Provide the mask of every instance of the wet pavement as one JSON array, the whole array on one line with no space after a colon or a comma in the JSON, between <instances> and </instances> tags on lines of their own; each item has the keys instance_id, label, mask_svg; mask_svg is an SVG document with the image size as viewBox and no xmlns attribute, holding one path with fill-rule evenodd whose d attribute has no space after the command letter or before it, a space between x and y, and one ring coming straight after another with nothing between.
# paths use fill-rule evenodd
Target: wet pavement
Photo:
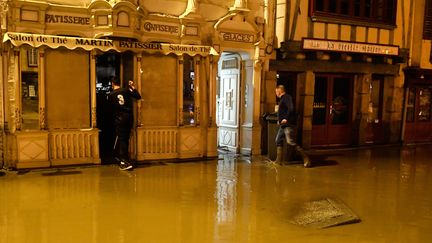
<instances>
[{"instance_id":1,"label":"wet pavement","mask_svg":"<svg viewBox=\"0 0 432 243\"><path fill-rule=\"evenodd\" d=\"M131 172L121 172L116 166L81 167L58 170L35 170L28 172L8 172L0 177L0 243L31 242L105 242L267 242L432 242L432 145L415 147L384 147L369 149L330 151L311 155L314 168L306 169L298 164L276 167L267 165L261 157L246 158L224 155L219 160L179 163L155 163L143 165ZM360 223L346 225L323 229L314 229L295 225L289 222L303 203L324 198L334 198L343 202L362 219Z\"/></svg>"}]
</instances>

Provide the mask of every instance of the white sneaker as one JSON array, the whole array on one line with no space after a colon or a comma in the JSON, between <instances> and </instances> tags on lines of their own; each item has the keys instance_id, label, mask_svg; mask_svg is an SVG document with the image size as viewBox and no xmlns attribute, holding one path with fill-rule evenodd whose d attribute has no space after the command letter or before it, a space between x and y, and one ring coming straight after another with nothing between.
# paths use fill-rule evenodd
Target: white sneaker
<instances>
[{"instance_id":1,"label":"white sneaker","mask_svg":"<svg viewBox=\"0 0 432 243\"><path fill-rule=\"evenodd\" d=\"M128 162L124 161L120 161L119 168L121 170L129 170L133 168L132 164L131 164Z\"/></svg>"}]
</instances>

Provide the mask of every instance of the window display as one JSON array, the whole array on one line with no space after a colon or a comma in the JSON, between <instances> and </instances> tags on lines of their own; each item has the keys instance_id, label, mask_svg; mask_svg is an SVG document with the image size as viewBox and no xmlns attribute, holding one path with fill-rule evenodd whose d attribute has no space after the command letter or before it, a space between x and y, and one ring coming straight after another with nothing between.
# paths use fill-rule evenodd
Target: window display
<instances>
[{"instance_id":1,"label":"window display","mask_svg":"<svg viewBox=\"0 0 432 243\"><path fill-rule=\"evenodd\" d=\"M406 121L408 122L412 122L414 121L415 105L416 96L416 92L415 88L409 88L408 100L407 105L407 112Z\"/></svg>"},{"instance_id":2,"label":"window display","mask_svg":"<svg viewBox=\"0 0 432 243\"><path fill-rule=\"evenodd\" d=\"M193 57L185 55L184 60L184 64L183 69L184 67L183 78L183 125L195 125L195 101L194 97L195 85L195 76L194 67L195 63Z\"/></svg>"},{"instance_id":3,"label":"window display","mask_svg":"<svg viewBox=\"0 0 432 243\"><path fill-rule=\"evenodd\" d=\"M430 121L431 115L430 117L431 105L431 90L427 88L423 88L419 89L419 108L418 112L417 117L419 121Z\"/></svg>"},{"instance_id":4,"label":"window display","mask_svg":"<svg viewBox=\"0 0 432 243\"><path fill-rule=\"evenodd\" d=\"M21 53L21 108L22 119L21 120L21 130L35 130L39 129L39 96L38 87L39 89L38 80L38 64L37 66L38 53L37 49L28 47L23 47Z\"/></svg>"}]
</instances>

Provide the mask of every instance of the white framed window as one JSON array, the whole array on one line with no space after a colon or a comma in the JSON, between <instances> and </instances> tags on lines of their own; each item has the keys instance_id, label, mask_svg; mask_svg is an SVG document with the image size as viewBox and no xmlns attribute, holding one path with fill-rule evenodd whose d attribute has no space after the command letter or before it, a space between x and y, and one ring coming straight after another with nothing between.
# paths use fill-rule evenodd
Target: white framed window
<instances>
[{"instance_id":1,"label":"white framed window","mask_svg":"<svg viewBox=\"0 0 432 243\"><path fill-rule=\"evenodd\" d=\"M31 48L27 50L27 59L28 65L29 67L33 67L38 66L38 52L36 48Z\"/></svg>"}]
</instances>

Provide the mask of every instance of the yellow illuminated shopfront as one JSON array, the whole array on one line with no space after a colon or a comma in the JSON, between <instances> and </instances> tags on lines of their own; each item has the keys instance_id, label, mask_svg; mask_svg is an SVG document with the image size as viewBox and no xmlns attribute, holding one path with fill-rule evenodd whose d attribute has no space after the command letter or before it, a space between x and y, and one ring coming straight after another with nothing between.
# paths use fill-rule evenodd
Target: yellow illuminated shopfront
<instances>
[{"instance_id":1,"label":"yellow illuminated shopfront","mask_svg":"<svg viewBox=\"0 0 432 243\"><path fill-rule=\"evenodd\" d=\"M96 0L77 6L71 1L64 5L53 4L48 1L17 1L10 5L7 14L9 21L3 35L3 53L2 57L3 93L4 160L6 167L15 168L48 167L75 164L100 164L110 160L113 144L113 130L106 109L106 97L110 88L110 78L117 75L123 83L133 79L143 99L135 105L135 125L132 133L130 151L132 158L140 161L145 160L201 158L217 156L218 146L237 152L260 154L261 135L260 114L261 78L266 66L265 44L263 33L255 22L258 9L249 9L236 1L230 10L221 7L217 8L218 18L205 22L198 8L190 9L189 1L184 15L175 17L149 13L142 4L128 1L108 1ZM221 84L234 74L235 88L220 89ZM218 113L236 115L226 119ZM235 127L227 124L235 120Z\"/></svg>"},{"instance_id":2,"label":"yellow illuminated shopfront","mask_svg":"<svg viewBox=\"0 0 432 243\"><path fill-rule=\"evenodd\" d=\"M202 156L202 150L198 147L194 150L188 147L179 156L177 136L186 134L179 131L179 125L193 125L199 123L199 103L195 101L195 107L187 115L192 114L192 119L187 119L182 108L186 100L176 100L184 94L177 94L183 87L178 87L178 77L182 77L179 66L185 66L184 60L188 60L189 70L195 70L194 74L195 84L198 88L201 84L199 73L205 67L200 65L200 61L217 54L213 48L208 46L152 43L145 43L134 41L121 41L8 32L4 36L4 43L10 43L12 54L9 63L9 74L13 72L8 83L9 90L13 90L16 96L9 96L9 127L11 132L7 137L7 145L10 152L8 161L15 161L17 167L37 167L83 163L100 163L101 153L109 153L112 149L112 128L101 129L104 125L109 124L108 117L103 110L98 112L98 104L100 109L104 109L103 92L107 95L110 76L120 76L122 81L131 79L136 80L145 102L139 103L137 109L137 128L134 132L133 153L139 160L147 159L187 157ZM191 126L191 134L201 134L201 128ZM173 104L179 103L179 113ZM114 65L104 65L104 61ZM157 130L148 127L159 127ZM196 92L194 99L200 94Z\"/></svg>"}]
</instances>

